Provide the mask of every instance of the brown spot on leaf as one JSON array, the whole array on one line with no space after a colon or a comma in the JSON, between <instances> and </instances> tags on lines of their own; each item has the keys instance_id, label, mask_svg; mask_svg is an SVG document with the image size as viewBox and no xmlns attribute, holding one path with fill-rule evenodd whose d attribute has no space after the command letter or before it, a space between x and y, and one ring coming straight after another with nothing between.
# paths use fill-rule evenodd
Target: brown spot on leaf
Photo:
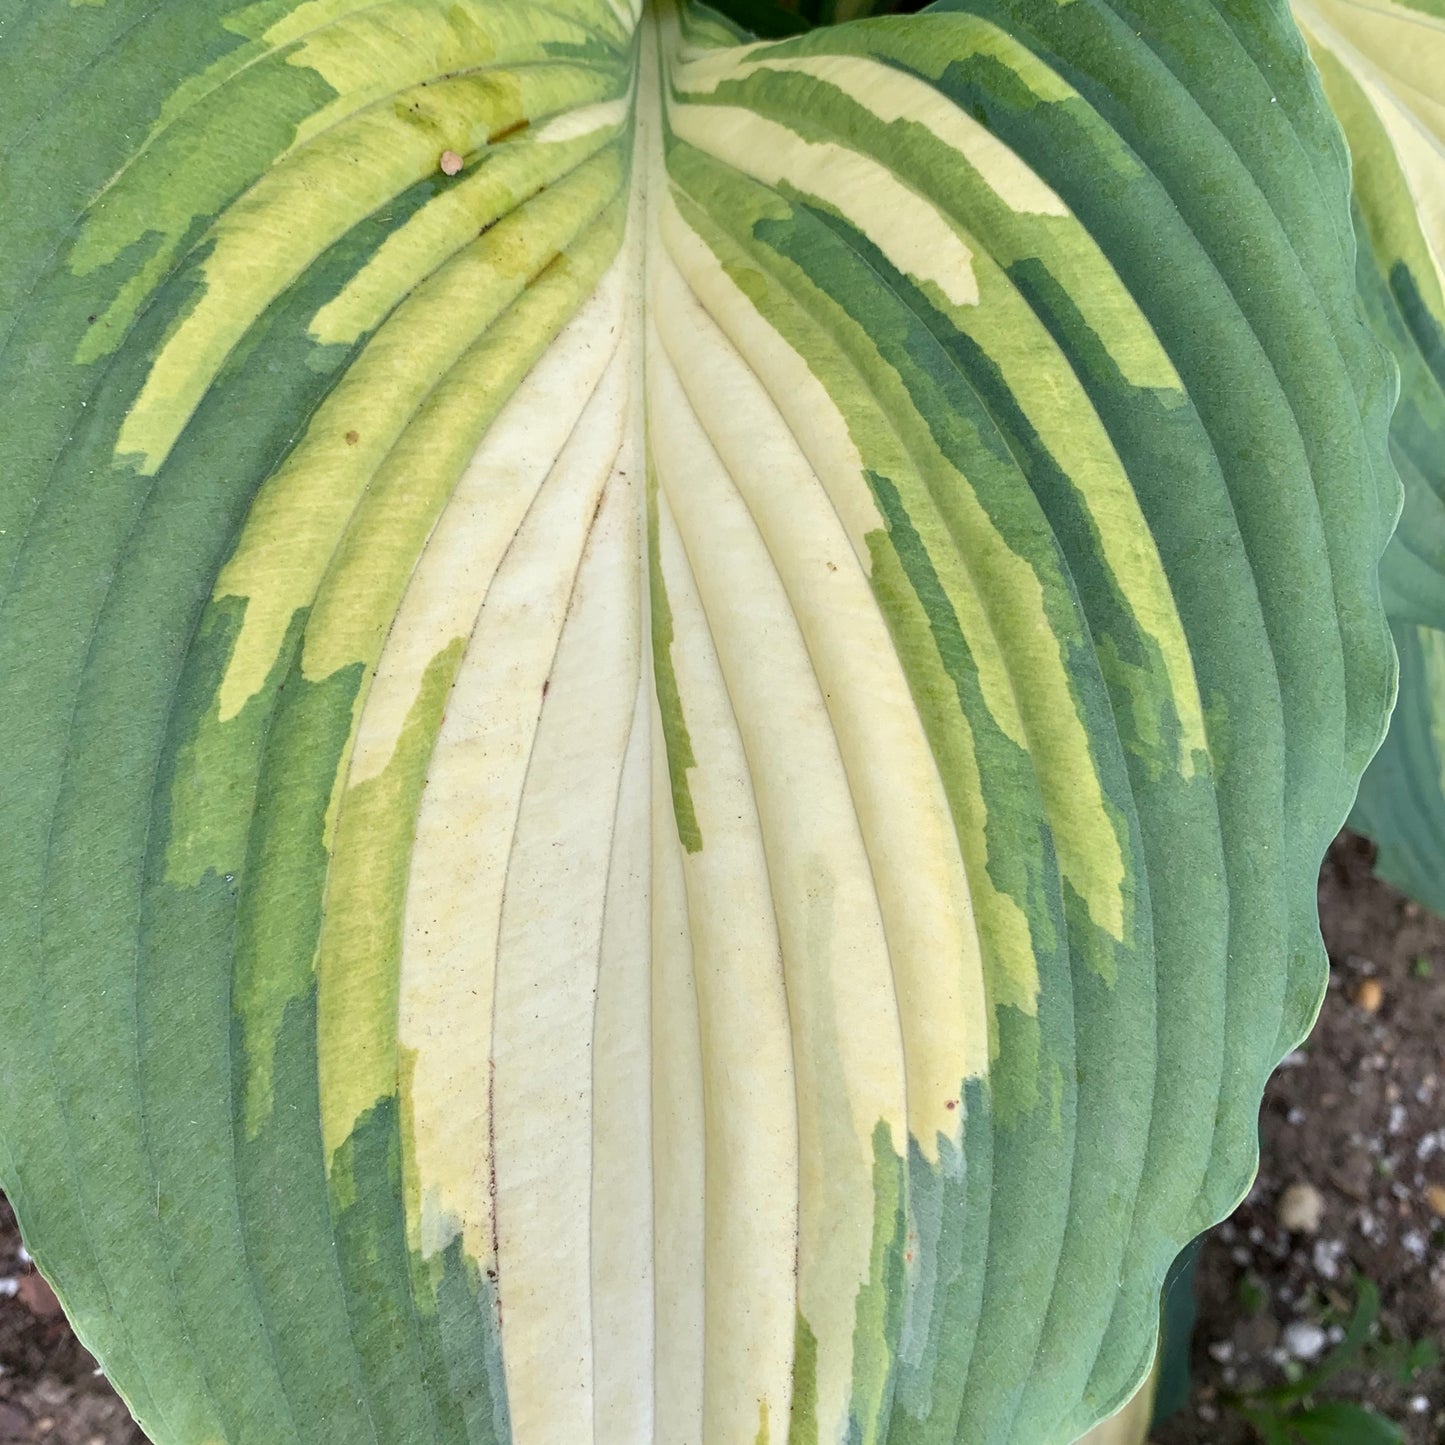
<instances>
[{"instance_id":1,"label":"brown spot on leaf","mask_svg":"<svg viewBox=\"0 0 1445 1445\"><path fill-rule=\"evenodd\" d=\"M349 430L345 435L345 441L349 446L353 446L357 445L360 439L359 432L355 430Z\"/></svg>"},{"instance_id":2,"label":"brown spot on leaf","mask_svg":"<svg viewBox=\"0 0 1445 1445\"><path fill-rule=\"evenodd\" d=\"M489 137L489 143L496 143L504 140L528 128L530 124L529 118L524 117L493 133Z\"/></svg>"}]
</instances>

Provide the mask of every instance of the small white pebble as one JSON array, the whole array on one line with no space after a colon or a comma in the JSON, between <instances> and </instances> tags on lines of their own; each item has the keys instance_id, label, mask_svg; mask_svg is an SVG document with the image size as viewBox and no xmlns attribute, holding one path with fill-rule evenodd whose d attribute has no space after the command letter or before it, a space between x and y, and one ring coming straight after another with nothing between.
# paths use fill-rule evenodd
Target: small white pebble
<instances>
[{"instance_id":1,"label":"small white pebble","mask_svg":"<svg viewBox=\"0 0 1445 1445\"><path fill-rule=\"evenodd\" d=\"M18 1279L11 1277L0 1278L0 1298L12 1298L18 1293Z\"/></svg>"},{"instance_id":2,"label":"small white pebble","mask_svg":"<svg viewBox=\"0 0 1445 1445\"><path fill-rule=\"evenodd\" d=\"M1286 1117L1286 1121L1290 1126L1298 1127L1306 1121L1307 1116L1305 1111L1298 1107L1293 1107L1289 1109Z\"/></svg>"},{"instance_id":3,"label":"small white pebble","mask_svg":"<svg viewBox=\"0 0 1445 1445\"><path fill-rule=\"evenodd\" d=\"M1403 1132L1408 1119L1407 1111L1404 1105L1396 1103L1390 1106L1389 1115L1388 1130L1391 1135L1397 1135Z\"/></svg>"},{"instance_id":4,"label":"small white pebble","mask_svg":"<svg viewBox=\"0 0 1445 1445\"><path fill-rule=\"evenodd\" d=\"M1249 1264L1251 1259L1251 1253L1245 1246L1237 1246L1231 1250L1231 1257L1235 1264L1242 1266Z\"/></svg>"},{"instance_id":5,"label":"small white pebble","mask_svg":"<svg viewBox=\"0 0 1445 1445\"><path fill-rule=\"evenodd\" d=\"M33 1263L33 1258L23 1244L19 1246L17 1256L19 1262L23 1265L28 1265Z\"/></svg>"},{"instance_id":6,"label":"small white pebble","mask_svg":"<svg viewBox=\"0 0 1445 1445\"><path fill-rule=\"evenodd\" d=\"M1277 1209L1277 1216L1280 1226L1292 1233L1315 1234L1320 1228L1325 1212L1325 1200L1320 1191L1313 1185L1307 1182L1296 1182L1288 1186L1280 1197Z\"/></svg>"},{"instance_id":7,"label":"small white pebble","mask_svg":"<svg viewBox=\"0 0 1445 1445\"><path fill-rule=\"evenodd\" d=\"M1282 1336L1282 1342L1289 1355L1298 1360L1308 1362L1315 1360L1322 1354L1327 1344L1327 1336L1320 1326L1310 1321L1296 1320L1286 1326Z\"/></svg>"},{"instance_id":8,"label":"small white pebble","mask_svg":"<svg viewBox=\"0 0 1445 1445\"><path fill-rule=\"evenodd\" d=\"M1428 1244L1424 1235L1419 1230L1412 1230L1405 1233L1401 1239L1402 1246L1411 1257L1418 1261L1423 1261L1428 1255Z\"/></svg>"},{"instance_id":9,"label":"small white pebble","mask_svg":"<svg viewBox=\"0 0 1445 1445\"><path fill-rule=\"evenodd\" d=\"M1428 1412L1430 1408L1430 1403L1428 1398L1423 1395L1418 1395L1411 1398L1409 1405L1411 1412L1418 1414L1424 1414Z\"/></svg>"},{"instance_id":10,"label":"small white pebble","mask_svg":"<svg viewBox=\"0 0 1445 1445\"><path fill-rule=\"evenodd\" d=\"M1304 1050L1298 1049L1285 1056L1278 1068L1285 1069L1303 1066L1308 1062L1308 1055Z\"/></svg>"},{"instance_id":11,"label":"small white pebble","mask_svg":"<svg viewBox=\"0 0 1445 1445\"><path fill-rule=\"evenodd\" d=\"M1327 1332L1329 1340L1331 1344L1337 1344L1343 1340L1345 1332L1342 1326L1337 1324L1329 1327Z\"/></svg>"},{"instance_id":12,"label":"small white pebble","mask_svg":"<svg viewBox=\"0 0 1445 1445\"><path fill-rule=\"evenodd\" d=\"M1315 1270L1323 1279L1330 1280L1338 1279L1339 1274L1339 1264L1345 1252L1344 1242L1339 1240L1316 1240L1312 1253L1312 1262Z\"/></svg>"},{"instance_id":13,"label":"small white pebble","mask_svg":"<svg viewBox=\"0 0 1445 1445\"><path fill-rule=\"evenodd\" d=\"M1371 1243L1378 1245L1383 1244L1386 1239L1386 1232L1381 1222L1374 1213L1369 1210L1361 1210L1357 1222L1357 1227L1362 1236Z\"/></svg>"},{"instance_id":14,"label":"small white pebble","mask_svg":"<svg viewBox=\"0 0 1445 1445\"><path fill-rule=\"evenodd\" d=\"M1197 1408L1198 1417L1207 1423L1211 1423L1218 1419L1218 1411L1216 1407L1207 1403L1200 1403Z\"/></svg>"},{"instance_id":15,"label":"small white pebble","mask_svg":"<svg viewBox=\"0 0 1445 1445\"><path fill-rule=\"evenodd\" d=\"M1224 1364L1232 1360L1234 1353L1234 1347L1232 1341L1226 1340L1222 1340L1211 1343L1208 1347L1208 1353L1217 1363Z\"/></svg>"}]
</instances>

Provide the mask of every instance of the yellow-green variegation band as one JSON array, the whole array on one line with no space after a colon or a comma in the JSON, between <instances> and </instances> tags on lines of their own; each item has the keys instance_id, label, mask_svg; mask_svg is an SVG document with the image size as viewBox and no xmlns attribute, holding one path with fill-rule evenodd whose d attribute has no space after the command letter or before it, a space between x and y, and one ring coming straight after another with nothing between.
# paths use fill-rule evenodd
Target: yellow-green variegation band
<instances>
[{"instance_id":1,"label":"yellow-green variegation band","mask_svg":"<svg viewBox=\"0 0 1445 1445\"><path fill-rule=\"evenodd\" d=\"M158 1443L556 1445L1069 1442L1122 1405L1150 1368L1162 1273L1180 1244L1228 1210L1248 1182L1262 1079L1311 1020L1323 980L1312 876L1382 730L1394 667L1374 576L1399 487L1385 445L1391 374L1356 313L1348 167L1309 55L1281 0L1242 16L1205 0L968 0L756 44L706 8L603 0L0 1L0 219L0 375L10 402L0 492L0 796L4 796L0 1178L85 1337Z\"/></svg>"}]
</instances>

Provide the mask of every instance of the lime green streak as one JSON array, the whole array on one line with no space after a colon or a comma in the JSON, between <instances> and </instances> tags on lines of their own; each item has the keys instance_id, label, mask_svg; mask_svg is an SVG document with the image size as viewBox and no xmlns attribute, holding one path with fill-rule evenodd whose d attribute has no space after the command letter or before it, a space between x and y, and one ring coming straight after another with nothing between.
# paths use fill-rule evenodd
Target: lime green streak
<instances>
[{"instance_id":1,"label":"lime green streak","mask_svg":"<svg viewBox=\"0 0 1445 1445\"><path fill-rule=\"evenodd\" d=\"M649 590L655 691L661 716L675 817L682 846L690 853L700 852L703 844L686 772L697 765L686 723L671 651L674 640L674 623L661 566L658 526L657 478L649 466L647 499Z\"/></svg>"},{"instance_id":2,"label":"lime green streak","mask_svg":"<svg viewBox=\"0 0 1445 1445\"><path fill-rule=\"evenodd\" d=\"M323 1147L328 1165L364 1111L397 1087L397 1018L401 936L412 839L434 741L465 649L465 639L457 639L436 655L428 666L392 757L381 773L347 790L341 805L334 843L318 965L318 1048L323 1087Z\"/></svg>"},{"instance_id":3,"label":"lime green streak","mask_svg":"<svg viewBox=\"0 0 1445 1445\"><path fill-rule=\"evenodd\" d=\"M817 1390L817 1339L807 1320L800 1312L797 1317L794 1349L793 1394L787 1445L818 1445Z\"/></svg>"}]
</instances>

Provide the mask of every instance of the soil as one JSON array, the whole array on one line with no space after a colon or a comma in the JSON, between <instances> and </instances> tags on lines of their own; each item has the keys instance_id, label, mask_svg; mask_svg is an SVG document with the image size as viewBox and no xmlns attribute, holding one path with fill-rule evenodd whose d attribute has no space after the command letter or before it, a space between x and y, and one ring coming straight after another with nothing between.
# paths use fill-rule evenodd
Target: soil
<instances>
[{"instance_id":1,"label":"soil","mask_svg":"<svg viewBox=\"0 0 1445 1445\"><path fill-rule=\"evenodd\" d=\"M1324 860L1319 887L1322 929L1331 962L1329 989L1315 1032L1272 1078L1261 1115L1261 1167L1254 1189L1233 1216L1208 1237L1201 1255L1197 1285L1200 1313L1192 1348L1193 1393L1187 1407L1154 1430L1156 1445L1244 1445L1259 1438L1230 1406L1231 1397L1278 1385L1305 1367L1289 1353L1304 1323L1338 1336L1356 1300L1359 1277L1374 1283L1382 1302L1378 1329L1357 1368L1341 1372L1319 1396L1364 1404L1395 1423L1409 1445L1445 1443L1445 1376L1437 1364L1403 1380L1399 1371L1410 1345L1427 1340L1445 1349L1445 1222L1431 1205L1431 1193L1445 1184L1445 924L1372 876L1372 848L1362 839L1343 833ZM1292 1185L1312 1186L1324 1208L1316 1231L1291 1232L1280 1225L1280 1199Z\"/></svg>"},{"instance_id":2,"label":"soil","mask_svg":"<svg viewBox=\"0 0 1445 1445\"><path fill-rule=\"evenodd\" d=\"M1409 1445L1445 1443L1445 1376L1437 1362L1406 1379L1402 1367L1410 1346L1445 1337L1445 1192L1445 1148L1445 921L1424 912L1372 876L1370 845L1346 833L1332 847L1319 878L1322 926L1331 961L1329 992L1315 1033L1272 1079L1261 1118L1262 1160L1258 1181L1239 1211L1206 1240L1198 1270L1199 1321L1192 1350L1193 1390L1187 1406L1154 1429L1155 1445L1252 1445L1258 1438L1230 1401L1283 1383L1307 1367L1291 1352L1315 1327L1337 1340L1357 1298L1359 1277L1372 1282L1382 1298L1379 1324L1357 1367L1339 1372L1319 1396L1363 1403L1397 1424ZM144 1445L144 1438L67 1326L52 1295L24 1256L8 1205L0 1197L0 1445ZM1317 1191L1318 1228L1292 1232L1280 1225L1280 1199L1295 1184Z\"/></svg>"},{"instance_id":3,"label":"soil","mask_svg":"<svg viewBox=\"0 0 1445 1445\"><path fill-rule=\"evenodd\" d=\"M145 1445L145 1438L98 1369L94 1358L77 1342L53 1294L24 1254L10 1205L0 1195L0 1445L27 1445L43 1441L50 1445Z\"/></svg>"}]
</instances>

